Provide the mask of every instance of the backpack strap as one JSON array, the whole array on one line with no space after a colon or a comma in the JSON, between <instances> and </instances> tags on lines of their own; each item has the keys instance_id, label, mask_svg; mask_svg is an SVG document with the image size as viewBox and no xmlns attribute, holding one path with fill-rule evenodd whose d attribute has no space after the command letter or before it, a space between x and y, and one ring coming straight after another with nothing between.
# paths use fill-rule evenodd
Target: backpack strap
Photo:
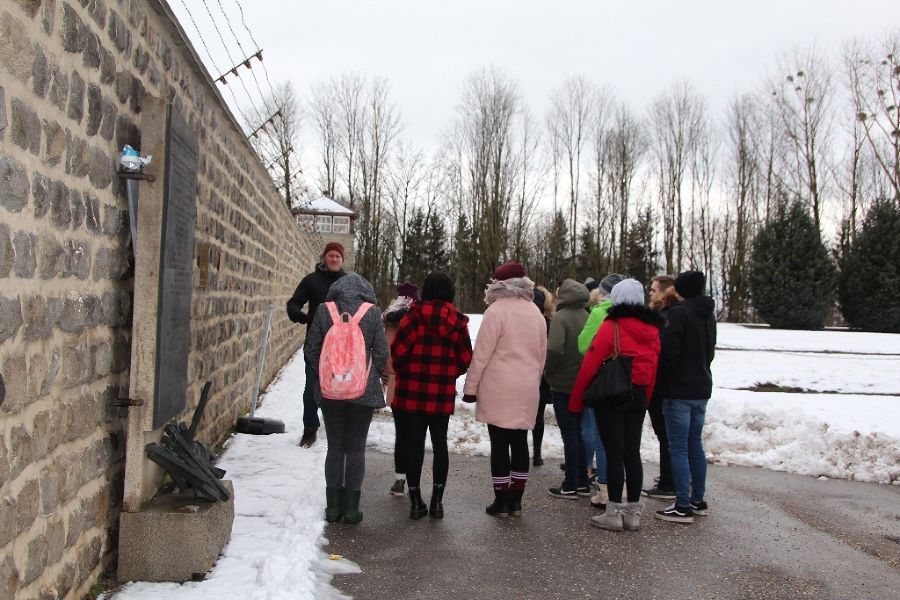
<instances>
[{"instance_id":1,"label":"backpack strap","mask_svg":"<svg viewBox=\"0 0 900 600\"><path fill-rule=\"evenodd\" d=\"M338 312L336 304L332 300L324 303L332 319L333 324L337 324L342 320Z\"/></svg>"},{"instance_id":2,"label":"backpack strap","mask_svg":"<svg viewBox=\"0 0 900 600\"><path fill-rule=\"evenodd\" d=\"M360 321L365 315L369 308L371 308L374 304L367 302L363 302L352 318L352 323L358 326Z\"/></svg>"}]
</instances>

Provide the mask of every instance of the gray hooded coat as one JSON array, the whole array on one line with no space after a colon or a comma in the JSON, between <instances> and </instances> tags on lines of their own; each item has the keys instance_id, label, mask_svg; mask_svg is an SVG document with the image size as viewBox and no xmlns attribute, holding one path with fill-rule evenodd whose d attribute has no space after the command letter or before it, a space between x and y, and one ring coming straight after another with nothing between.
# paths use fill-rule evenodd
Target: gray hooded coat
<instances>
[{"instance_id":1,"label":"gray hooded coat","mask_svg":"<svg viewBox=\"0 0 900 600\"><path fill-rule=\"evenodd\" d=\"M372 362L365 393L362 397L351 401L323 399L318 379L315 384L314 390L316 402L321 406L323 402L348 402L374 408L385 407L385 402L381 382L389 354L381 315L372 285L358 274L350 273L334 282L329 289L325 301L335 301L340 313L347 312L352 316L365 301L373 304L362 319L360 325L366 344L368 355ZM308 363L318 369L319 358L325 336L332 325L332 318L323 302L317 309L309 328L304 346L305 359Z\"/></svg>"},{"instance_id":2,"label":"gray hooded coat","mask_svg":"<svg viewBox=\"0 0 900 600\"><path fill-rule=\"evenodd\" d=\"M572 279L567 279L560 285L556 312L552 318L549 330L544 375L552 391L562 393L571 393L583 359L578 347L578 339L588 318L585 306L590 296L586 286Z\"/></svg>"}]
</instances>

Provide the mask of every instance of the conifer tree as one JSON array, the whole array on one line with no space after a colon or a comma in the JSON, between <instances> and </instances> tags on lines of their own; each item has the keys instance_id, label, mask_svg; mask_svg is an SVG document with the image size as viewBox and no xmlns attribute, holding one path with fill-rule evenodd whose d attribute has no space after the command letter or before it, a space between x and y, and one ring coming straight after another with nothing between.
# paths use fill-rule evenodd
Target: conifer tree
<instances>
[{"instance_id":1,"label":"conifer tree","mask_svg":"<svg viewBox=\"0 0 900 600\"><path fill-rule=\"evenodd\" d=\"M875 205L869 210L860 232L853 241L845 257L842 261L838 295L843 315L853 327L869 331L900 333L900 209L890 202L884 201Z\"/></svg>"},{"instance_id":2,"label":"conifer tree","mask_svg":"<svg viewBox=\"0 0 900 600\"><path fill-rule=\"evenodd\" d=\"M835 268L821 239L819 230L804 208L798 202L782 203L771 220L760 229L753 241L749 267L748 282L753 305L762 319L773 327L789 329L820 329L831 306L835 282Z\"/></svg>"}]
</instances>

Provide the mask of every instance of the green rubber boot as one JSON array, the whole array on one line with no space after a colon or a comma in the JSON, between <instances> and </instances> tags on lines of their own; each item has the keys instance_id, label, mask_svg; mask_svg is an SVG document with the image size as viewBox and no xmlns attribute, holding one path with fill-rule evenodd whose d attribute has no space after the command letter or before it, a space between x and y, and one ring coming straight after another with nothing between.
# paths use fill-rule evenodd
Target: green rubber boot
<instances>
[{"instance_id":1,"label":"green rubber boot","mask_svg":"<svg viewBox=\"0 0 900 600\"><path fill-rule=\"evenodd\" d=\"M327 522L332 523L339 521L343 517L342 496L344 492L343 488L326 488L326 501L325 518Z\"/></svg>"},{"instance_id":2,"label":"green rubber boot","mask_svg":"<svg viewBox=\"0 0 900 600\"><path fill-rule=\"evenodd\" d=\"M363 514L359 509L360 500L361 494L361 490L344 490L343 501L343 522L346 524L357 524L362 520Z\"/></svg>"}]
</instances>

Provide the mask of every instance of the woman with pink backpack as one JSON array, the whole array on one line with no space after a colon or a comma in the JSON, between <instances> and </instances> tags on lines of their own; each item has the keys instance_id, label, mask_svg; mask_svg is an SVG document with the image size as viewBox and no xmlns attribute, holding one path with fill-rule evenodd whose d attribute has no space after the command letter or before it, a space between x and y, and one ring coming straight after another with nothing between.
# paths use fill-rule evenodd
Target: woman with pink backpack
<instances>
[{"instance_id":1,"label":"woman with pink backpack","mask_svg":"<svg viewBox=\"0 0 900 600\"><path fill-rule=\"evenodd\" d=\"M311 323L304 346L307 363L315 366L319 376L314 389L315 399L322 411L327 439L327 452L325 461L326 503L325 518L329 522L359 523L364 515L359 509L362 482L364 477L366 440L374 410L385 406L381 380L389 354L380 310L377 305L373 286L359 274L351 273L334 282L327 293L326 302L319 306Z\"/></svg>"}]
</instances>

